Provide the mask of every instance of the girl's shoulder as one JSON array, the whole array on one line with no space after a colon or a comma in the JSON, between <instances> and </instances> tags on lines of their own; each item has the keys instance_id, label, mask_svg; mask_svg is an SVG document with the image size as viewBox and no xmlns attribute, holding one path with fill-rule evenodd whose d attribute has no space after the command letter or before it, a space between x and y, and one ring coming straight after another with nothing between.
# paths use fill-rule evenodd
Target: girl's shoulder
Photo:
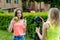
<instances>
[{"instance_id":1,"label":"girl's shoulder","mask_svg":"<svg viewBox=\"0 0 60 40\"><path fill-rule=\"evenodd\" d=\"M26 22L26 19L22 19L22 21Z\"/></svg>"},{"instance_id":2,"label":"girl's shoulder","mask_svg":"<svg viewBox=\"0 0 60 40\"><path fill-rule=\"evenodd\" d=\"M21 19L24 21L26 19Z\"/></svg>"},{"instance_id":3,"label":"girl's shoulder","mask_svg":"<svg viewBox=\"0 0 60 40\"><path fill-rule=\"evenodd\" d=\"M24 19L20 19L20 20L17 21L19 22L24 22Z\"/></svg>"},{"instance_id":4,"label":"girl's shoulder","mask_svg":"<svg viewBox=\"0 0 60 40\"><path fill-rule=\"evenodd\" d=\"M43 25L43 26L45 29L49 29L50 26L48 22L44 22Z\"/></svg>"}]
</instances>

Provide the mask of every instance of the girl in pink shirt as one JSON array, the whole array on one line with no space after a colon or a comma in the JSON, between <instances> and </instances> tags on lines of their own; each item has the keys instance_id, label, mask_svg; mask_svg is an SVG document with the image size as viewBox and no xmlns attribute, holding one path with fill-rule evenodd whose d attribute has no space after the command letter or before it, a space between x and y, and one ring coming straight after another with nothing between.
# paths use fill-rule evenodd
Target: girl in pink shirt
<instances>
[{"instance_id":1,"label":"girl in pink shirt","mask_svg":"<svg viewBox=\"0 0 60 40\"><path fill-rule=\"evenodd\" d=\"M8 31L9 29L9 32L11 32L13 28L13 32L14 36L13 40L24 40L24 35L26 34L24 34L26 31L26 23L24 19L23 20L23 15L21 10L20 9L16 9L15 12L15 14L12 20L11 21ZM18 19L16 21L14 17L17 17Z\"/></svg>"}]
</instances>

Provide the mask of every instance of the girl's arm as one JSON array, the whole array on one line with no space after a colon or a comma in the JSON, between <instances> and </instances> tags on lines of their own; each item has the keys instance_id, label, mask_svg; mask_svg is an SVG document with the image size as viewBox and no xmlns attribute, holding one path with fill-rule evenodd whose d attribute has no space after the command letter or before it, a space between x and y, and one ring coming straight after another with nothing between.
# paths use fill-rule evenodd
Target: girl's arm
<instances>
[{"instance_id":1,"label":"girl's arm","mask_svg":"<svg viewBox=\"0 0 60 40\"><path fill-rule=\"evenodd\" d=\"M13 19L12 19L9 26L8 31L11 32L12 32L13 26Z\"/></svg>"},{"instance_id":2,"label":"girl's arm","mask_svg":"<svg viewBox=\"0 0 60 40\"><path fill-rule=\"evenodd\" d=\"M46 40L46 31L49 26L48 23L44 23L43 26L42 31L42 35L40 34L39 29L40 28L36 28L36 31L38 35L41 40Z\"/></svg>"},{"instance_id":3,"label":"girl's arm","mask_svg":"<svg viewBox=\"0 0 60 40\"><path fill-rule=\"evenodd\" d=\"M24 22L24 31L26 32L27 21L25 19Z\"/></svg>"}]
</instances>

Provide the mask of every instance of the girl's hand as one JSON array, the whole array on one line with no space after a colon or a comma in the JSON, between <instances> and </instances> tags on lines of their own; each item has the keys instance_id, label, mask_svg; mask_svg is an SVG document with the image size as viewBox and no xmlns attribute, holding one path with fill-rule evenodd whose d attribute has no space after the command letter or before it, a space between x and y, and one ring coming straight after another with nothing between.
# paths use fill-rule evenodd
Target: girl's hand
<instances>
[{"instance_id":1,"label":"girl's hand","mask_svg":"<svg viewBox=\"0 0 60 40\"><path fill-rule=\"evenodd\" d=\"M42 23L44 23L44 20L41 16L40 18L42 19Z\"/></svg>"},{"instance_id":2,"label":"girl's hand","mask_svg":"<svg viewBox=\"0 0 60 40\"><path fill-rule=\"evenodd\" d=\"M36 33L40 33L40 28L36 27Z\"/></svg>"},{"instance_id":3,"label":"girl's hand","mask_svg":"<svg viewBox=\"0 0 60 40\"><path fill-rule=\"evenodd\" d=\"M43 25L44 29L49 29L50 27L48 23L46 21Z\"/></svg>"},{"instance_id":4,"label":"girl's hand","mask_svg":"<svg viewBox=\"0 0 60 40\"><path fill-rule=\"evenodd\" d=\"M14 20L17 21L19 20L18 17L14 17Z\"/></svg>"}]
</instances>

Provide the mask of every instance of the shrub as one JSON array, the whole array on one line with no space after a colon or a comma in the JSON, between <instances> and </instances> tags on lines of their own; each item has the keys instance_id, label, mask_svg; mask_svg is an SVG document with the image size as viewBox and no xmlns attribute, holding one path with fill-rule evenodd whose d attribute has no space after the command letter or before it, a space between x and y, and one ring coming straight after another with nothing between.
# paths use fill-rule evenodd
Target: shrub
<instances>
[{"instance_id":1,"label":"shrub","mask_svg":"<svg viewBox=\"0 0 60 40\"><path fill-rule=\"evenodd\" d=\"M0 13L4 13L5 12L1 9L0 8Z\"/></svg>"},{"instance_id":2,"label":"shrub","mask_svg":"<svg viewBox=\"0 0 60 40\"><path fill-rule=\"evenodd\" d=\"M27 18L27 33L32 39L34 37L35 29L37 24L34 22L32 22L32 21L35 16L30 15L30 16L25 17L27 16L24 17ZM47 17L48 16L40 16L43 17L46 22ZM40 25L41 27L42 28L42 25ZM41 29L41 30L42 30L43 29Z\"/></svg>"},{"instance_id":3,"label":"shrub","mask_svg":"<svg viewBox=\"0 0 60 40\"><path fill-rule=\"evenodd\" d=\"M40 16L43 17L44 21L46 21L47 18L47 14L44 11L43 13L40 13L40 12L39 13L33 14L32 13L24 13L23 15L24 15L24 18L26 18L27 21L27 32L26 32L27 36L30 36L32 38L34 37L34 33L35 33L35 27L36 27L36 23L35 22L32 22L35 16ZM2 14L0 15L0 29L2 29L2 30L7 30L11 20L13 16L8 14L4 14L3 16ZM42 29L42 25L40 25ZM43 13L44 13L44 14ZM45 15L44 14L45 14Z\"/></svg>"}]
</instances>

